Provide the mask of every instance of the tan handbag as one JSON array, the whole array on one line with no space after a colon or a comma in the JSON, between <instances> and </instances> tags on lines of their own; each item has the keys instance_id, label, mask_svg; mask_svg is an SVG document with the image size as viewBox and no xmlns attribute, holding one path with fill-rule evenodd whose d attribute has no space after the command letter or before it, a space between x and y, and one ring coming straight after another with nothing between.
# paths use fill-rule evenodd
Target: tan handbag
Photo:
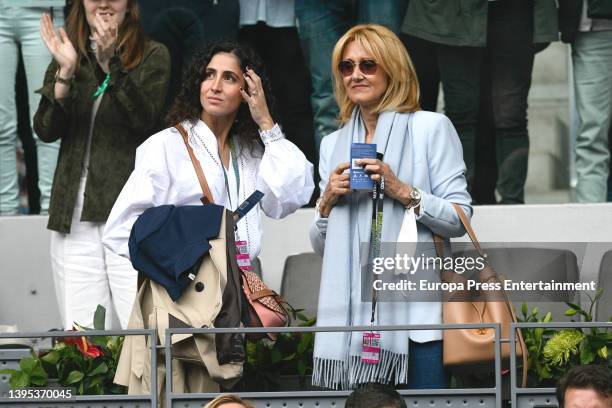
<instances>
[{"instance_id":1,"label":"tan handbag","mask_svg":"<svg viewBox=\"0 0 612 408\"><path fill-rule=\"evenodd\" d=\"M443 301L443 323L448 324L501 323L501 338L509 339L510 329L510 323L517 322L513 304L509 300L502 288L503 298L499 300L499 294L488 301L486 291L480 294L475 291L465 291L454 294L460 296L460 301ZM495 359L495 352L494 343L495 333L493 329L453 329L443 331L443 359L445 367L455 371L468 370L473 371L480 367L491 367ZM464 212L458 204L453 204L461 222L468 234L479 256L486 260L487 256L483 250ZM526 386L528 363L527 349L521 331L517 330L517 341L516 356L523 359L523 387ZM486 261L485 266L478 276L481 283L494 283L503 281ZM466 287L467 278L453 271L442 270L442 282L449 282L462 283ZM508 367L510 356L510 344L502 342L501 351L502 367ZM444 259L444 242L441 237L434 235L437 255Z\"/></svg>"}]
</instances>

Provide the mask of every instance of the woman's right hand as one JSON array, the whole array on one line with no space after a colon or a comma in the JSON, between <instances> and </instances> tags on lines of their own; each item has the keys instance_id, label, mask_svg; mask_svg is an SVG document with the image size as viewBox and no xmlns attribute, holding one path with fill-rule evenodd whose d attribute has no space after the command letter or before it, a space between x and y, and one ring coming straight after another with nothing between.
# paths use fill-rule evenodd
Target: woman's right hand
<instances>
[{"instance_id":1,"label":"woman's right hand","mask_svg":"<svg viewBox=\"0 0 612 408\"><path fill-rule=\"evenodd\" d=\"M330 177L325 190L321 197L318 207L321 217L326 218L328 217L331 210L335 205L340 197L350 193L350 188L349 173L344 172L350 167L350 163L346 162L340 164L332 173Z\"/></svg>"},{"instance_id":2,"label":"woman's right hand","mask_svg":"<svg viewBox=\"0 0 612 408\"><path fill-rule=\"evenodd\" d=\"M60 35L59 39L55 32L52 20L49 14L44 13L41 19L41 36L46 46L60 67L59 75L63 78L67 79L73 76L75 71L77 60L77 53L73 45L69 39L66 32L63 28L59 28Z\"/></svg>"}]
</instances>

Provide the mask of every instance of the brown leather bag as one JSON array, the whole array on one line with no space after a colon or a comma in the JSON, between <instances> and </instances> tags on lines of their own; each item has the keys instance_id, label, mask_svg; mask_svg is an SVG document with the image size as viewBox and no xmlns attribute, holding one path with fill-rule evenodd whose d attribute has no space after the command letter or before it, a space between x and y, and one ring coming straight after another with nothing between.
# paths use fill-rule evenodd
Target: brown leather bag
<instances>
[{"instance_id":1,"label":"brown leather bag","mask_svg":"<svg viewBox=\"0 0 612 408\"><path fill-rule=\"evenodd\" d=\"M500 323L501 327L501 338L509 339L510 329L510 323L517 322L514 307L502 288L501 298L498 290L495 295L488 295L486 291L479 293L472 291L455 292L453 296L459 296L459 301L448 301L448 297L443 304L443 324ZM443 331L443 358L445 367L458 371L474 371L478 366L485 367L491 367L495 359L494 339L496 334L493 329L453 329ZM453 204L461 222L468 234L479 256L486 260L487 256L483 250L464 212L458 204ZM517 330L517 341L516 356L523 359L523 388L526 384L528 365L527 349L521 331ZM502 283L503 279L485 261L485 267L480 272L479 277L480 283ZM464 276L453 271L442 270L442 282L449 282L462 283L465 288L467 280ZM501 352L502 366L508 367L510 356L510 344L502 343ZM441 237L434 235L437 255L444 259L444 242Z\"/></svg>"}]
</instances>

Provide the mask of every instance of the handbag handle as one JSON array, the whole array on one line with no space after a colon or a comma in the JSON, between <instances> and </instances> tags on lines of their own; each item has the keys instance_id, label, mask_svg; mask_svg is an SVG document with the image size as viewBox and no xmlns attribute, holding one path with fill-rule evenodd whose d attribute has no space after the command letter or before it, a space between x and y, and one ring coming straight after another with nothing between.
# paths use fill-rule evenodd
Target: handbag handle
<instances>
[{"instance_id":1,"label":"handbag handle","mask_svg":"<svg viewBox=\"0 0 612 408\"><path fill-rule=\"evenodd\" d=\"M462 208L457 203L451 203L455 210L463 226L480 257L487 260L487 256L480 244L473 229ZM523 365L522 372L522 387L525 388L527 383L528 365L528 352L521 330L517 329L517 338L522 354ZM444 258L444 239L438 235L434 234L433 237L437 255L441 258ZM504 302L509 310L509 311L514 322L518 321L512 305L505 291L502 291L504 296ZM489 277L498 276L491 268Z\"/></svg>"},{"instance_id":2,"label":"handbag handle","mask_svg":"<svg viewBox=\"0 0 612 408\"><path fill-rule=\"evenodd\" d=\"M189 145L187 133L183 126L179 123L175 125L175 127L181 135L188 152L195 171L200 185L203 193L204 194L201 200L203 204L210 204L214 203L213 197L203 172L200 164L193 151L192 147Z\"/></svg>"}]
</instances>

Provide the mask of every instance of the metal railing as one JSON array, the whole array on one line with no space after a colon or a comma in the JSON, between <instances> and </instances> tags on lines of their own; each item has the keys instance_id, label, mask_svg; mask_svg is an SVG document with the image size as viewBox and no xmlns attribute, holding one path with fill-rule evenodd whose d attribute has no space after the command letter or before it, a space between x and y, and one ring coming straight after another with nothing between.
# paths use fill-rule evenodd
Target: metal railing
<instances>
[{"instance_id":1,"label":"metal railing","mask_svg":"<svg viewBox=\"0 0 612 408\"><path fill-rule=\"evenodd\" d=\"M491 388L411 390L397 390L400 394L412 400L411 407L437 407L460 406L464 408L475 407L501 407L502 400L501 389L501 329L498 323L492 324L405 325L385 326L357 326L345 327L341 326L317 327L250 328L217 328L211 329L171 328L166 330L165 339L166 379L166 408L181 407L202 406L203 402L211 400L223 393L175 393L172 388L171 341L173 335L184 334L250 333L287 333L340 332L373 331L451 330L456 329L493 329L495 333L494 345L495 355L495 387ZM345 398L349 395L351 391L294 391L290 392L236 392L242 397L257 401L261 407L318 407L342 405Z\"/></svg>"},{"instance_id":2,"label":"metal railing","mask_svg":"<svg viewBox=\"0 0 612 408\"><path fill-rule=\"evenodd\" d=\"M536 406L547 406L554 407L559 405L555 394L555 388L527 388L519 387L517 380L516 347L510 347L511 353L510 363L511 381L511 401L512 407L520 408L525 407L530 408ZM535 322L533 323L512 323L510 333L510 344L516 344L516 329L531 328L555 329L572 328L608 328L612 329L612 323L608 322L587 322L545 323Z\"/></svg>"},{"instance_id":3,"label":"metal railing","mask_svg":"<svg viewBox=\"0 0 612 408\"><path fill-rule=\"evenodd\" d=\"M153 408L157 407L157 393L155 387L151 387L152 391L150 395L95 395L73 396L66 400L50 399L16 398L0 398L0 406L17 407L36 407L42 405L48 407L51 403L53 407L68 406L97 406L110 408L112 406L126 406L125 403L129 403L133 406L149 406ZM151 384L157 384L157 346L157 335L156 330L99 330L77 331L57 331L22 333L0 333L0 339L21 338L91 337L100 336L115 336L144 335L150 337L151 367Z\"/></svg>"}]
</instances>

